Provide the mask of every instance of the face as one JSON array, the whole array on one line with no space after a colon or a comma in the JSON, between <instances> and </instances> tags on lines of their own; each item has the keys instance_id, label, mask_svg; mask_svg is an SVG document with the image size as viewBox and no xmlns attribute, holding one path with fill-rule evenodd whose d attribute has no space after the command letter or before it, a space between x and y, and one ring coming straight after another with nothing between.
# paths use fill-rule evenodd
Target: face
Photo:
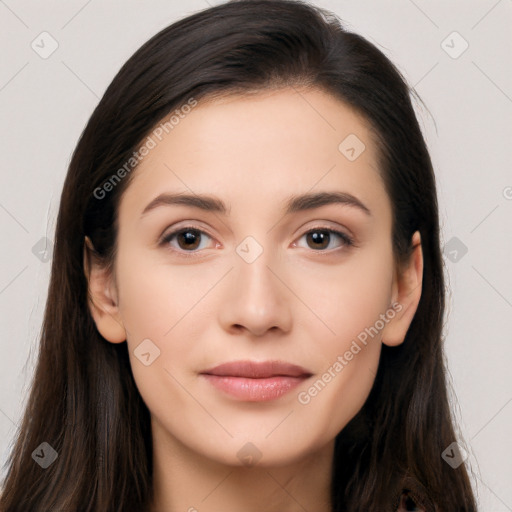
<instances>
[{"instance_id":1,"label":"face","mask_svg":"<svg viewBox=\"0 0 512 512\"><path fill-rule=\"evenodd\" d=\"M407 329L400 304L391 305L399 297L391 244L391 205L378 171L376 149L366 121L347 106L322 91L285 89L248 96L235 96L197 105L158 141L135 171L119 205L118 249L112 283L113 313L125 336L117 337L103 330L104 337L118 343L126 336L134 378L142 397L150 410L154 432L159 430L159 442L182 447L205 457L231 465L244 464L251 455L262 465L287 464L330 443L363 406L376 376L382 343L398 344ZM237 365L211 370L219 365L239 361L256 363L281 362L264 365ZM314 200L296 200L299 196L320 194ZM214 201L196 201L203 195ZM180 193L183 200L170 199Z\"/></svg>"}]
</instances>

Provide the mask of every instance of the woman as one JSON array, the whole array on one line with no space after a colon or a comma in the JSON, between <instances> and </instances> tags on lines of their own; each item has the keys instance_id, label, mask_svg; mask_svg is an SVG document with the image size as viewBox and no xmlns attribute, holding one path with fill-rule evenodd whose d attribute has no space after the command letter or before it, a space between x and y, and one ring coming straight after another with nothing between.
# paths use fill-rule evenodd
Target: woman
<instances>
[{"instance_id":1,"label":"woman","mask_svg":"<svg viewBox=\"0 0 512 512\"><path fill-rule=\"evenodd\" d=\"M429 155L411 104L409 87L389 60L363 37L347 32L333 15L297 1L241 0L204 10L169 26L143 45L120 70L92 115L75 150L64 185L57 224L50 286L37 369L0 501L2 511L230 511L476 511L476 505L464 463L448 464L441 455L457 441L447 397L442 345L444 290L435 179Z\"/></svg>"}]
</instances>

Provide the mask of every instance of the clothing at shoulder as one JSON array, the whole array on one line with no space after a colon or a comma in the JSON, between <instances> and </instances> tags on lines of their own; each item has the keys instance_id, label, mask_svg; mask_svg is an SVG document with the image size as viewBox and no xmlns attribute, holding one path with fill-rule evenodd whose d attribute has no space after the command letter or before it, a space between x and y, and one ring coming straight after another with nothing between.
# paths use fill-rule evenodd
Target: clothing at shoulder
<instances>
[{"instance_id":1,"label":"clothing at shoulder","mask_svg":"<svg viewBox=\"0 0 512 512\"><path fill-rule=\"evenodd\" d=\"M399 484L396 489L395 498L392 506L396 507L392 512L438 512L437 506L435 505L426 489L419 480L412 475L408 474L399 479Z\"/></svg>"},{"instance_id":2,"label":"clothing at shoulder","mask_svg":"<svg viewBox=\"0 0 512 512\"><path fill-rule=\"evenodd\" d=\"M416 503L412 498L407 492L403 492L401 496L399 504L395 512L426 512L425 508L418 505Z\"/></svg>"}]
</instances>

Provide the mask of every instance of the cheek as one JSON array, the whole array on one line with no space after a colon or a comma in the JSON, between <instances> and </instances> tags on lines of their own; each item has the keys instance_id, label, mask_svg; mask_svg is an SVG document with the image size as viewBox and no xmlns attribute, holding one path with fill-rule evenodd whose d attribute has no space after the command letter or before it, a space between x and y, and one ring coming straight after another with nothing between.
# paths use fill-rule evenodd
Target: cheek
<instances>
[{"instance_id":1,"label":"cheek","mask_svg":"<svg viewBox=\"0 0 512 512\"><path fill-rule=\"evenodd\" d=\"M297 416L301 421L300 428L313 434L313 443L319 445L333 438L353 419L363 406L372 388L377 371L381 347L380 342L364 348L360 345L354 352L350 351L350 361L345 354L333 354L333 362L313 379L308 388L300 390L297 399L299 409Z\"/></svg>"},{"instance_id":2,"label":"cheek","mask_svg":"<svg viewBox=\"0 0 512 512\"><path fill-rule=\"evenodd\" d=\"M178 265L166 264L162 259L162 253L152 255L143 250L124 251L116 263L119 285L121 315L129 333L129 340L132 344L143 338L153 338L166 343L182 322L190 322L191 317L197 316L196 310L203 297L218 278L218 272L202 272L200 275L194 265Z\"/></svg>"},{"instance_id":3,"label":"cheek","mask_svg":"<svg viewBox=\"0 0 512 512\"><path fill-rule=\"evenodd\" d=\"M187 406L186 395L179 391L184 372L193 374L204 358L204 347L195 342L203 337L207 326L212 326L212 312L216 309L212 305L215 300L214 285L225 272L222 267L209 268L205 265L200 271L195 265L173 265L162 263L161 256L158 262L146 251L126 250L120 251L116 266L116 273L119 284L120 309L122 320L127 330L127 342L133 374L138 388L146 403L155 411L164 406L160 397L172 394L176 403L180 402L183 407ZM151 364L145 366L139 358L142 346L149 348Z\"/></svg>"},{"instance_id":4,"label":"cheek","mask_svg":"<svg viewBox=\"0 0 512 512\"><path fill-rule=\"evenodd\" d=\"M354 417L364 404L373 385L378 367L381 348L381 332L385 324L381 315L388 319L393 318L389 314L391 298L393 270L391 247L384 244L379 250L362 252L357 256L336 267L317 268L314 274L305 274L301 280L302 294L308 290L309 307L318 314L324 324L313 318L301 326L310 333L309 338L315 340L315 358L317 362L317 374L308 387L301 388L297 395L297 401L304 410L302 416L306 422L312 421L325 426L322 436L328 435L335 436ZM311 293L314 283L316 283L316 293Z\"/></svg>"},{"instance_id":5,"label":"cheek","mask_svg":"<svg viewBox=\"0 0 512 512\"><path fill-rule=\"evenodd\" d=\"M379 244L375 243L363 250L359 249L336 265L320 265L312 263L297 275L295 279L297 293L305 302L312 314L304 316L301 328L307 329L311 334L311 339L316 339L316 347L323 347L317 353L325 355L324 364L333 363L333 355L349 349L351 341L375 325L381 314L385 314L391 305L393 274L393 263L391 246L384 238ZM382 330L380 321L378 327Z\"/></svg>"}]
</instances>

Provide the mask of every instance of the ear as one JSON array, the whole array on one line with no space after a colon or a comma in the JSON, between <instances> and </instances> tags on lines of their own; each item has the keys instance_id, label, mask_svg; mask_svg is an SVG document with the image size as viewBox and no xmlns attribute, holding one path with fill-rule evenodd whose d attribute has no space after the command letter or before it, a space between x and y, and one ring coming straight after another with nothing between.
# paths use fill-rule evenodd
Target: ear
<instances>
[{"instance_id":1,"label":"ear","mask_svg":"<svg viewBox=\"0 0 512 512\"><path fill-rule=\"evenodd\" d=\"M126 332L122 322L118 304L117 294L111 273L103 266L102 266L90 239L85 236L84 253L84 271L88 284L88 306L97 328L101 335L108 341L115 343L120 343L126 340Z\"/></svg>"},{"instance_id":2,"label":"ear","mask_svg":"<svg viewBox=\"0 0 512 512\"><path fill-rule=\"evenodd\" d=\"M386 325L382 332L382 343L389 346L397 346L403 343L407 332L415 314L420 300L422 289L423 265L423 258L420 233L416 231L412 238L413 251L406 267L400 272L396 270L393 285L393 308L396 314Z\"/></svg>"}]
</instances>

